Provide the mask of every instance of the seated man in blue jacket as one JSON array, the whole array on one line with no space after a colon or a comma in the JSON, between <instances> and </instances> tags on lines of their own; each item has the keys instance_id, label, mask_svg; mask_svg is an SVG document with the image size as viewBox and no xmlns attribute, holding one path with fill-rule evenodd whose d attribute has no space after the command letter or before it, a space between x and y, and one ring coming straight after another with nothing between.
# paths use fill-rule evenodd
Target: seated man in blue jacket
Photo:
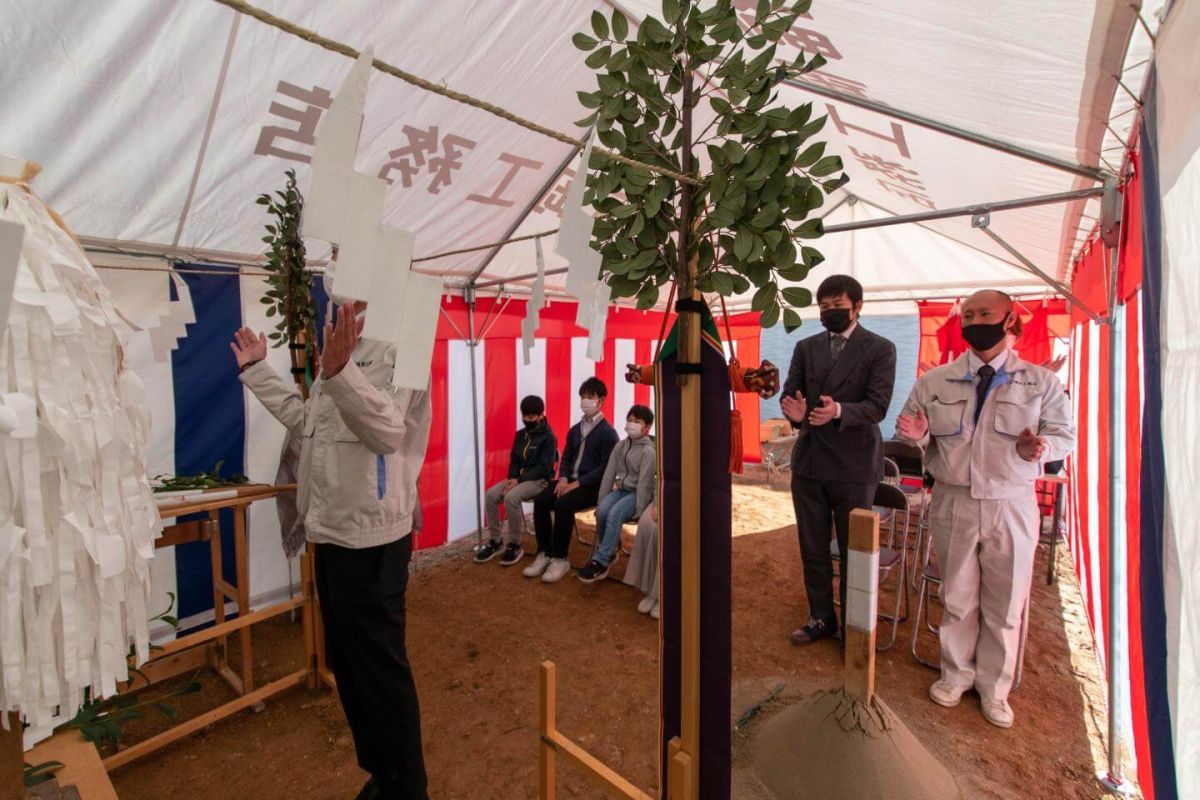
<instances>
[{"instance_id":1,"label":"seated man in blue jacket","mask_svg":"<svg viewBox=\"0 0 1200 800\"><path fill-rule=\"evenodd\" d=\"M561 462L559 479L536 498L534 518L539 551L534 563L523 572L526 578L540 578L545 584L560 581L570 570L568 555L575 513L596 507L602 479L612 452L618 441L618 434L604 416L604 404L608 394L607 386L600 380L592 376L580 385L582 420L569 429Z\"/></svg>"},{"instance_id":2,"label":"seated man in blue jacket","mask_svg":"<svg viewBox=\"0 0 1200 800\"><path fill-rule=\"evenodd\" d=\"M546 490L554 477L557 455L557 441L545 418L545 404L541 397L531 395L524 398L520 404L523 426L515 435L507 478L487 490L485 503L489 541L476 554L474 560L478 563L486 563L503 550L500 561L503 566L515 565L525 556L522 540L525 529L523 503L532 500ZM505 506L507 521L507 544L501 537L500 504Z\"/></svg>"}]
</instances>

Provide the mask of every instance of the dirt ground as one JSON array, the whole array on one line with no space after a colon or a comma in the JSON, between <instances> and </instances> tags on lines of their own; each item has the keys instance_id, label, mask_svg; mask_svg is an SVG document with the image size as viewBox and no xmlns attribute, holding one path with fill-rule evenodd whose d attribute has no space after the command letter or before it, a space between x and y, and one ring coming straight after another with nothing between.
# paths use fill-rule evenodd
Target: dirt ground
<instances>
[{"instance_id":1,"label":"dirt ground","mask_svg":"<svg viewBox=\"0 0 1200 800\"><path fill-rule=\"evenodd\" d=\"M658 680L656 623L636 611L638 592L614 579L588 587L571 577L554 586L521 578L518 569L470 562L469 541L417 555L409 591L409 650L418 682L431 798L512 799L537 797L538 666L548 658L558 666L558 725L562 731L649 794L657 794L656 754ZM1057 584L1046 584L1048 548L1043 545L1037 562L1024 682L1011 699L1018 723L1006 732L984 722L974 694L955 710L934 706L925 693L936 674L915 662L908 649L909 623L902 623L898 643L878 658L877 690L917 737L945 764L969 798L1099 798L1094 772L1103 761L1104 687L1069 561L1061 549ZM157 800L184 792L183 797L270 800L339 800L353 797L366 777L356 766L352 742L334 694L297 688L271 699L261 713L244 712L112 774L122 800ZM733 712L735 720L782 685L780 697L765 707L756 724L792 698L836 685L841 668L840 649L832 641L801 650L790 645L787 634L806 619L800 563L788 492L738 485L734 516L740 521L733 547ZM300 626L281 619L254 627L258 685L298 668L302 651ZM204 691L176 702L184 719L233 697L218 678L203 674ZM570 798L604 797L587 775L560 764L559 796ZM164 720L143 720L128 728L129 744L167 727ZM576 542L571 558L582 564L587 551ZM924 652L933 655L933 636L923 636Z\"/></svg>"}]
</instances>

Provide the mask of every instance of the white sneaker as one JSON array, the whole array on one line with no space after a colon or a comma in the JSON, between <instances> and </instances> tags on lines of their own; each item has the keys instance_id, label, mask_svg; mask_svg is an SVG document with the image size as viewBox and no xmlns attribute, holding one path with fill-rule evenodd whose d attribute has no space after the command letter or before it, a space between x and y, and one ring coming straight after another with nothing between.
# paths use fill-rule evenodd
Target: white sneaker
<instances>
[{"instance_id":1,"label":"white sneaker","mask_svg":"<svg viewBox=\"0 0 1200 800\"><path fill-rule=\"evenodd\" d=\"M657 605L657 601L654 597L647 595L639 604L637 608L638 612L644 614L649 614L655 605Z\"/></svg>"},{"instance_id":2,"label":"white sneaker","mask_svg":"<svg viewBox=\"0 0 1200 800\"><path fill-rule=\"evenodd\" d=\"M984 718L990 723L1001 728L1010 728L1014 721L1014 714L1007 700L995 699L981 699L981 708Z\"/></svg>"},{"instance_id":3,"label":"white sneaker","mask_svg":"<svg viewBox=\"0 0 1200 800\"><path fill-rule=\"evenodd\" d=\"M542 576L551 562L550 558L547 554L539 552L536 557L533 563L522 572L523 576L527 578L536 578Z\"/></svg>"},{"instance_id":4,"label":"white sneaker","mask_svg":"<svg viewBox=\"0 0 1200 800\"><path fill-rule=\"evenodd\" d=\"M649 614L651 618L656 620L660 619L660 609L659 604L656 600Z\"/></svg>"},{"instance_id":5,"label":"white sneaker","mask_svg":"<svg viewBox=\"0 0 1200 800\"><path fill-rule=\"evenodd\" d=\"M571 567L568 559L551 559L550 563L541 576L542 583L555 583L561 580L570 572Z\"/></svg>"},{"instance_id":6,"label":"white sneaker","mask_svg":"<svg viewBox=\"0 0 1200 800\"><path fill-rule=\"evenodd\" d=\"M939 680L930 686L929 693L930 699L934 702L945 707L956 707L960 702L962 697L966 690L946 680Z\"/></svg>"}]
</instances>

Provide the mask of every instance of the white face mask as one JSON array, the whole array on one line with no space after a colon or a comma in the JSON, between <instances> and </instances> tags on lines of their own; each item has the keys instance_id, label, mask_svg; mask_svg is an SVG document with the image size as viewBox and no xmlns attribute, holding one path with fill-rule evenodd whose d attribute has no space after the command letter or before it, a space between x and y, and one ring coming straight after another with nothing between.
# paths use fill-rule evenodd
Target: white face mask
<instances>
[{"instance_id":1,"label":"white face mask","mask_svg":"<svg viewBox=\"0 0 1200 800\"><path fill-rule=\"evenodd\" d=\"M636 422L629 422L626 426L626 432L630 439L635 439L640 438L644 433L645 427L642 423Z\"/></svg>"},{"instance_id":2,"label":"white face mask","mask_svg":"<svg viewBox=\"0 0 1200 800\"><path fill-rule=\"evenodd\" d=\"M581 399L580 406L581 410L585 416L592 416L600 409L600 402L595 399L586 398Z\"/></svg>"}]
</instances>

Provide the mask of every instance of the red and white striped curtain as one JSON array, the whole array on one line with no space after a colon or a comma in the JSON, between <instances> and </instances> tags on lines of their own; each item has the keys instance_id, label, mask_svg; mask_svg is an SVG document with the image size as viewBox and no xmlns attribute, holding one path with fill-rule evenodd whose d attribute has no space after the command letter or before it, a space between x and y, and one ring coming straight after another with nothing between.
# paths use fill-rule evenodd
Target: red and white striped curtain
<instances>
[{"instance_id":1,"label":"red and white striped curtain","mask_svg":"<svg viewBox=\"0 0 1200 800\"><path fill-rule=\"evenodd\" d=\"M476 495L505 477L514 433L520 424L519 399L531 393L545 398L548 420L562 447L569 427L580 419L578 388L585 379L594 375L604 381L610 391L605 413L620 431L630 406L638 404L654 407L653 388L629 383L624 378L627 363L648 364L654 358L663 328L663 313L610 308L603 361L593 363L586 358L587 332L574 325L575 303L555 300L540 313L541 323L528 366L524 363L520 324L525 315L525 300L479 299L474 315L475 334L480 341L473 349L468 343L469 324L466 305L458 298L444 300L432 362L433 423L420 488L425 525L417 543L420 548L436 546L474 533L478 525ZM757 365L760 359L758 314L742 314L729 317L735 349L743 366ZM737 395L736 404L744 421L743 448L747 462L760 460L759 401L756 395ZM476 429L473 423L471 357L476 364L476 398L479 414L478 439L481 485L476 483ZM722 339L726 331L718 319Z\"/></svg>"}]
</instances>

